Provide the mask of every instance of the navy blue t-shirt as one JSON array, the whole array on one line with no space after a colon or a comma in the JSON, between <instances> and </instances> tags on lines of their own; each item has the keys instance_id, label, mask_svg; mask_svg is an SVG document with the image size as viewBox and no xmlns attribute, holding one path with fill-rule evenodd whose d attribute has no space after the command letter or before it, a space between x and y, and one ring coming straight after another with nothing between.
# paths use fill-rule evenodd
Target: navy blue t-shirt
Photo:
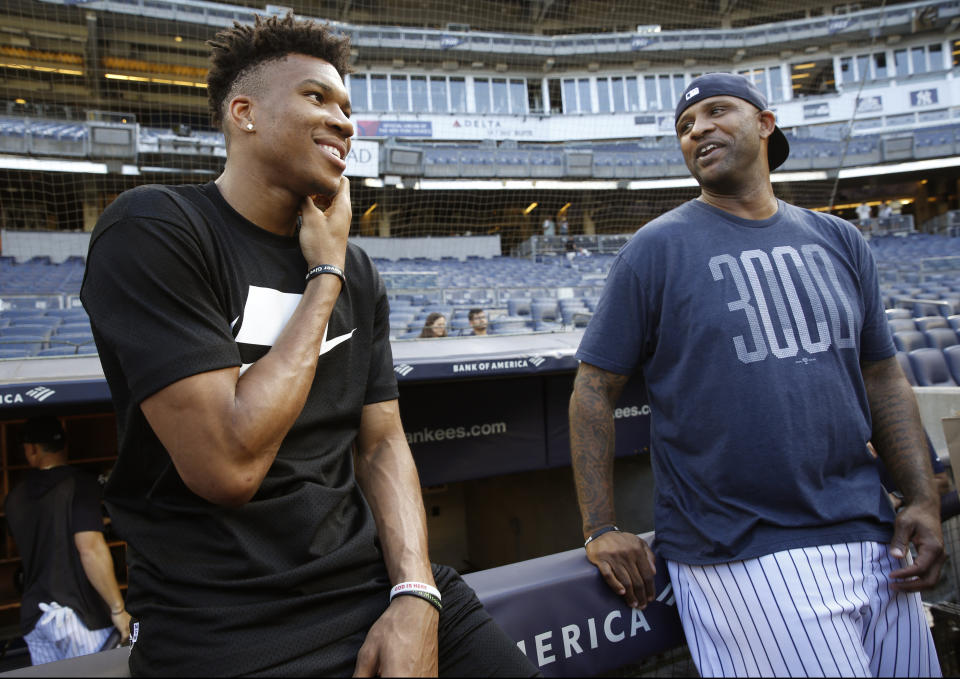
<instances>
[{"instance_id":1,"label":"navy blue t-shirt","mask_svg":"<svg viewBox=\"0 0 960 679\"><path fill-rule=\"evenodd\" d=\"M872 425L859 362L885 359L895 354L884 314L873 257L856 228L842 220L780 202L777 214L766 220L745 220L694 199L641 228L615 258L595 314L582 339L577 359L623 376L642 370L650 396L652 462L656 478L655 521L657 550L668 559L695 565L756 557L785 549L858 540L888 540L894 518L867 447Z\"/></svg>"}]
</instances>

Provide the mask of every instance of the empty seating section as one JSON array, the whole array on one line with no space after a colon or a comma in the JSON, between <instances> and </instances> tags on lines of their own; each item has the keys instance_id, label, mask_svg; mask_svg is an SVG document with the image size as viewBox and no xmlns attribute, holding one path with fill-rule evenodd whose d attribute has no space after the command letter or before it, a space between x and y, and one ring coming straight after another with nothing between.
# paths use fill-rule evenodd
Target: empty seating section
<instances>
[{"instance_id":1,"label":"empty seating section","mask_svg":"<svg viewBox=\"0 0 960 679\"><path fill-rule=\"evenodd\" d=\"M392 340L417 338L429 313L437 311L446 315L449 336L469 335L472 331L467 311L479 307L487 313L490 334L562 331L585 327L595 309L614 254L599 252L569 262L563 255L539 254L535 257L402 258L398 260L376 260L390 297L389 333ZM947 384L960 364L960 239L919 233L906 236L875 236L869 242L877 262L889 330L908 378L919 383ZM0 256L0 358L95 353L89 320L77 301L84 270L84 259L74 256L58 264L43 256L22 262ZM914 353L925 348L942 354L944 370L930 352ZM522 150L515 150L517 158L526 157ZM437 158L446 152L437 147ZM459 151L455 162L464 161Z\"/></svg>"},{"instance_id":2,"label":"empty seating section","mask_svg":"<svg viewBox=\"0 0 960 679\"><path fill-rule=\"evenodd\" d=\"M88 317L82 307L76 306L85 264L81 258L72 257L59 264L52 263L48 257L36 257L26 262L18 263L11 257L0 257L0 358L16 358L84 353L96 353Z\"/></svg>"},{"instance_id":3,"label":"empty seating section","mask_svg":"<svg viewBox=\"0 0 960 679\"><path fill-rule=\"evenodd\" d=\"M95 353L95 347L92 333L86 313L82 308L70 309L50 309L37 308L33 309L0 309L0 358L21 358L37 356L70 355L81 353ZM5 304L8 298L3 298ZM78 351L82 347L84 351Z\"/></svg>"}]
</instances>

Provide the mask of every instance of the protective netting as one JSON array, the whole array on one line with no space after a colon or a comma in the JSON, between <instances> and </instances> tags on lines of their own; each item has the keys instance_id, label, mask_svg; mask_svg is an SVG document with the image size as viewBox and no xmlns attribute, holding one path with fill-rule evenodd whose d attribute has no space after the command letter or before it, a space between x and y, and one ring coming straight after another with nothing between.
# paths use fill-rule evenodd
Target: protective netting
<instances>
[{"instance_id":1,"label":"protective netting","mask_svg":"<svg viewBox=\"0 0 960 679\"><path fill-rule=\"evenodd\" d=\"M938 3L861 2L830 7L806 0L615 3L604 0L509 0L303 1L280 7L243 1L231 4L189 0L7 0L0 9L0 227L7 230L86 231L116 194L141 183L204 182L217 176L226 157L222 134L210 125L206 98L207 40L235 20L250 22L254 14L282 14L292 8L301 17L325 20L351 36L354 73L349 82L358 132L352 161L355 234L366 236L500 235L503 254L519 253L530 235L625 234L697 193L687 176L672 129L672 109L686 82L703 71L736 70L752 78L776 106L795 97L821 97L883 77L888 66L878 54L896 61L891 34L932 35L920 55L932 73L956 60L955 26ZM881 140L851 142L852 120L817 127L815 110L808 125L786 129L795 149L785 170L816 170L820 174L775 184L779 196L806 207L836 210L848 218L863 200L862 181L837 182L836 169L878 159ZM908 187L886 196L909 206ZM869 69L858 61L857 52L876 53ZM845 59L833 55L845 49L853 55ZM905 58L918 61L911 46Z\"/></svg>"}]
</instances>

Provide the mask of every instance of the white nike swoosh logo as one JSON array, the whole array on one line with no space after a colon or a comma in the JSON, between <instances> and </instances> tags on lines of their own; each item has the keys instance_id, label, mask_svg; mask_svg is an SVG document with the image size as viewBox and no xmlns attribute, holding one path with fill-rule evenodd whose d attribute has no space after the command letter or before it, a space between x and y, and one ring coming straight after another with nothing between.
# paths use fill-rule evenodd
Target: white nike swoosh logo
<instances>
[{"instance_id":1,"label":"white nike swoosh logo","mask_svg":"<svg viewBox=\"0 0 960 679\"><path fill-rule=\"evenodd\" d=\"M289 321L303 295L292 293L284 293L268 288L249 286L243 314L243 322L235 338L236 342L271 347ZM328 326L324 331L324 335L318 356L325 354L352 337L356 329L328 340ZM243 364L240 371L242 375L252 364ZM240 315L231 324L231 328L235 327Z\"/></svg>"},{"instance_id":2,"label":"white nike swoosh logo","mask_svg":"<svg viewBox=\"0 0 960 679\"><path fill-rule=\"evenodd\" d=\"M341 335L329 340L326 338L329 325L325 327L324 335L319 352L320 357L340 344L348 340L352 337L356 330L356 327L348 333Z\"/></svg>"}]
</instances>

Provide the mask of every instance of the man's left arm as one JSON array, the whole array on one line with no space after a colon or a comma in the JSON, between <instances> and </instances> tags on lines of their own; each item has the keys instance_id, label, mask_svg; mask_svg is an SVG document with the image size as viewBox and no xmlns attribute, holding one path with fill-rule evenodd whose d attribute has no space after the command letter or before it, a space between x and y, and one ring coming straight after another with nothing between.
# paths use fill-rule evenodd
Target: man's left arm
<instances>
[{"instance_id":1,"label":"man's left arm","mask_svg":"<svg viewBox=\"0 0 960 679\"><path fill-rule=\"evenodd\" d=\"M903 507L896 515L890 555L899 558L906 555L909 543L914 544L918 556L913 564L890 573L895 580L892 586L900 591L918 591L932 587L938 582L941 567L946 558L940 521L940 502L935 489L932 470L916 399L895 357L877 361L861 361L861 367L873 422L872 443L904 497Z\"/></svg>"},{"instance_id":2,"label":"man's left arm","mask_svg":"<svg viewBox=\"0 0 960 679\"><path fill-rule=\"evenodd\" d=\"M398 401L394 399L364 406L357 440L356 461L356 478L371 508L376 524L391 584L413 581L435 586L428 554L426 521L417 471L401 423ZM438 676L438 649L437 632L439 613L429 602L414 596L397 596L371 628L358 655L355 676Z\"/></svg>"}]
</instances>

